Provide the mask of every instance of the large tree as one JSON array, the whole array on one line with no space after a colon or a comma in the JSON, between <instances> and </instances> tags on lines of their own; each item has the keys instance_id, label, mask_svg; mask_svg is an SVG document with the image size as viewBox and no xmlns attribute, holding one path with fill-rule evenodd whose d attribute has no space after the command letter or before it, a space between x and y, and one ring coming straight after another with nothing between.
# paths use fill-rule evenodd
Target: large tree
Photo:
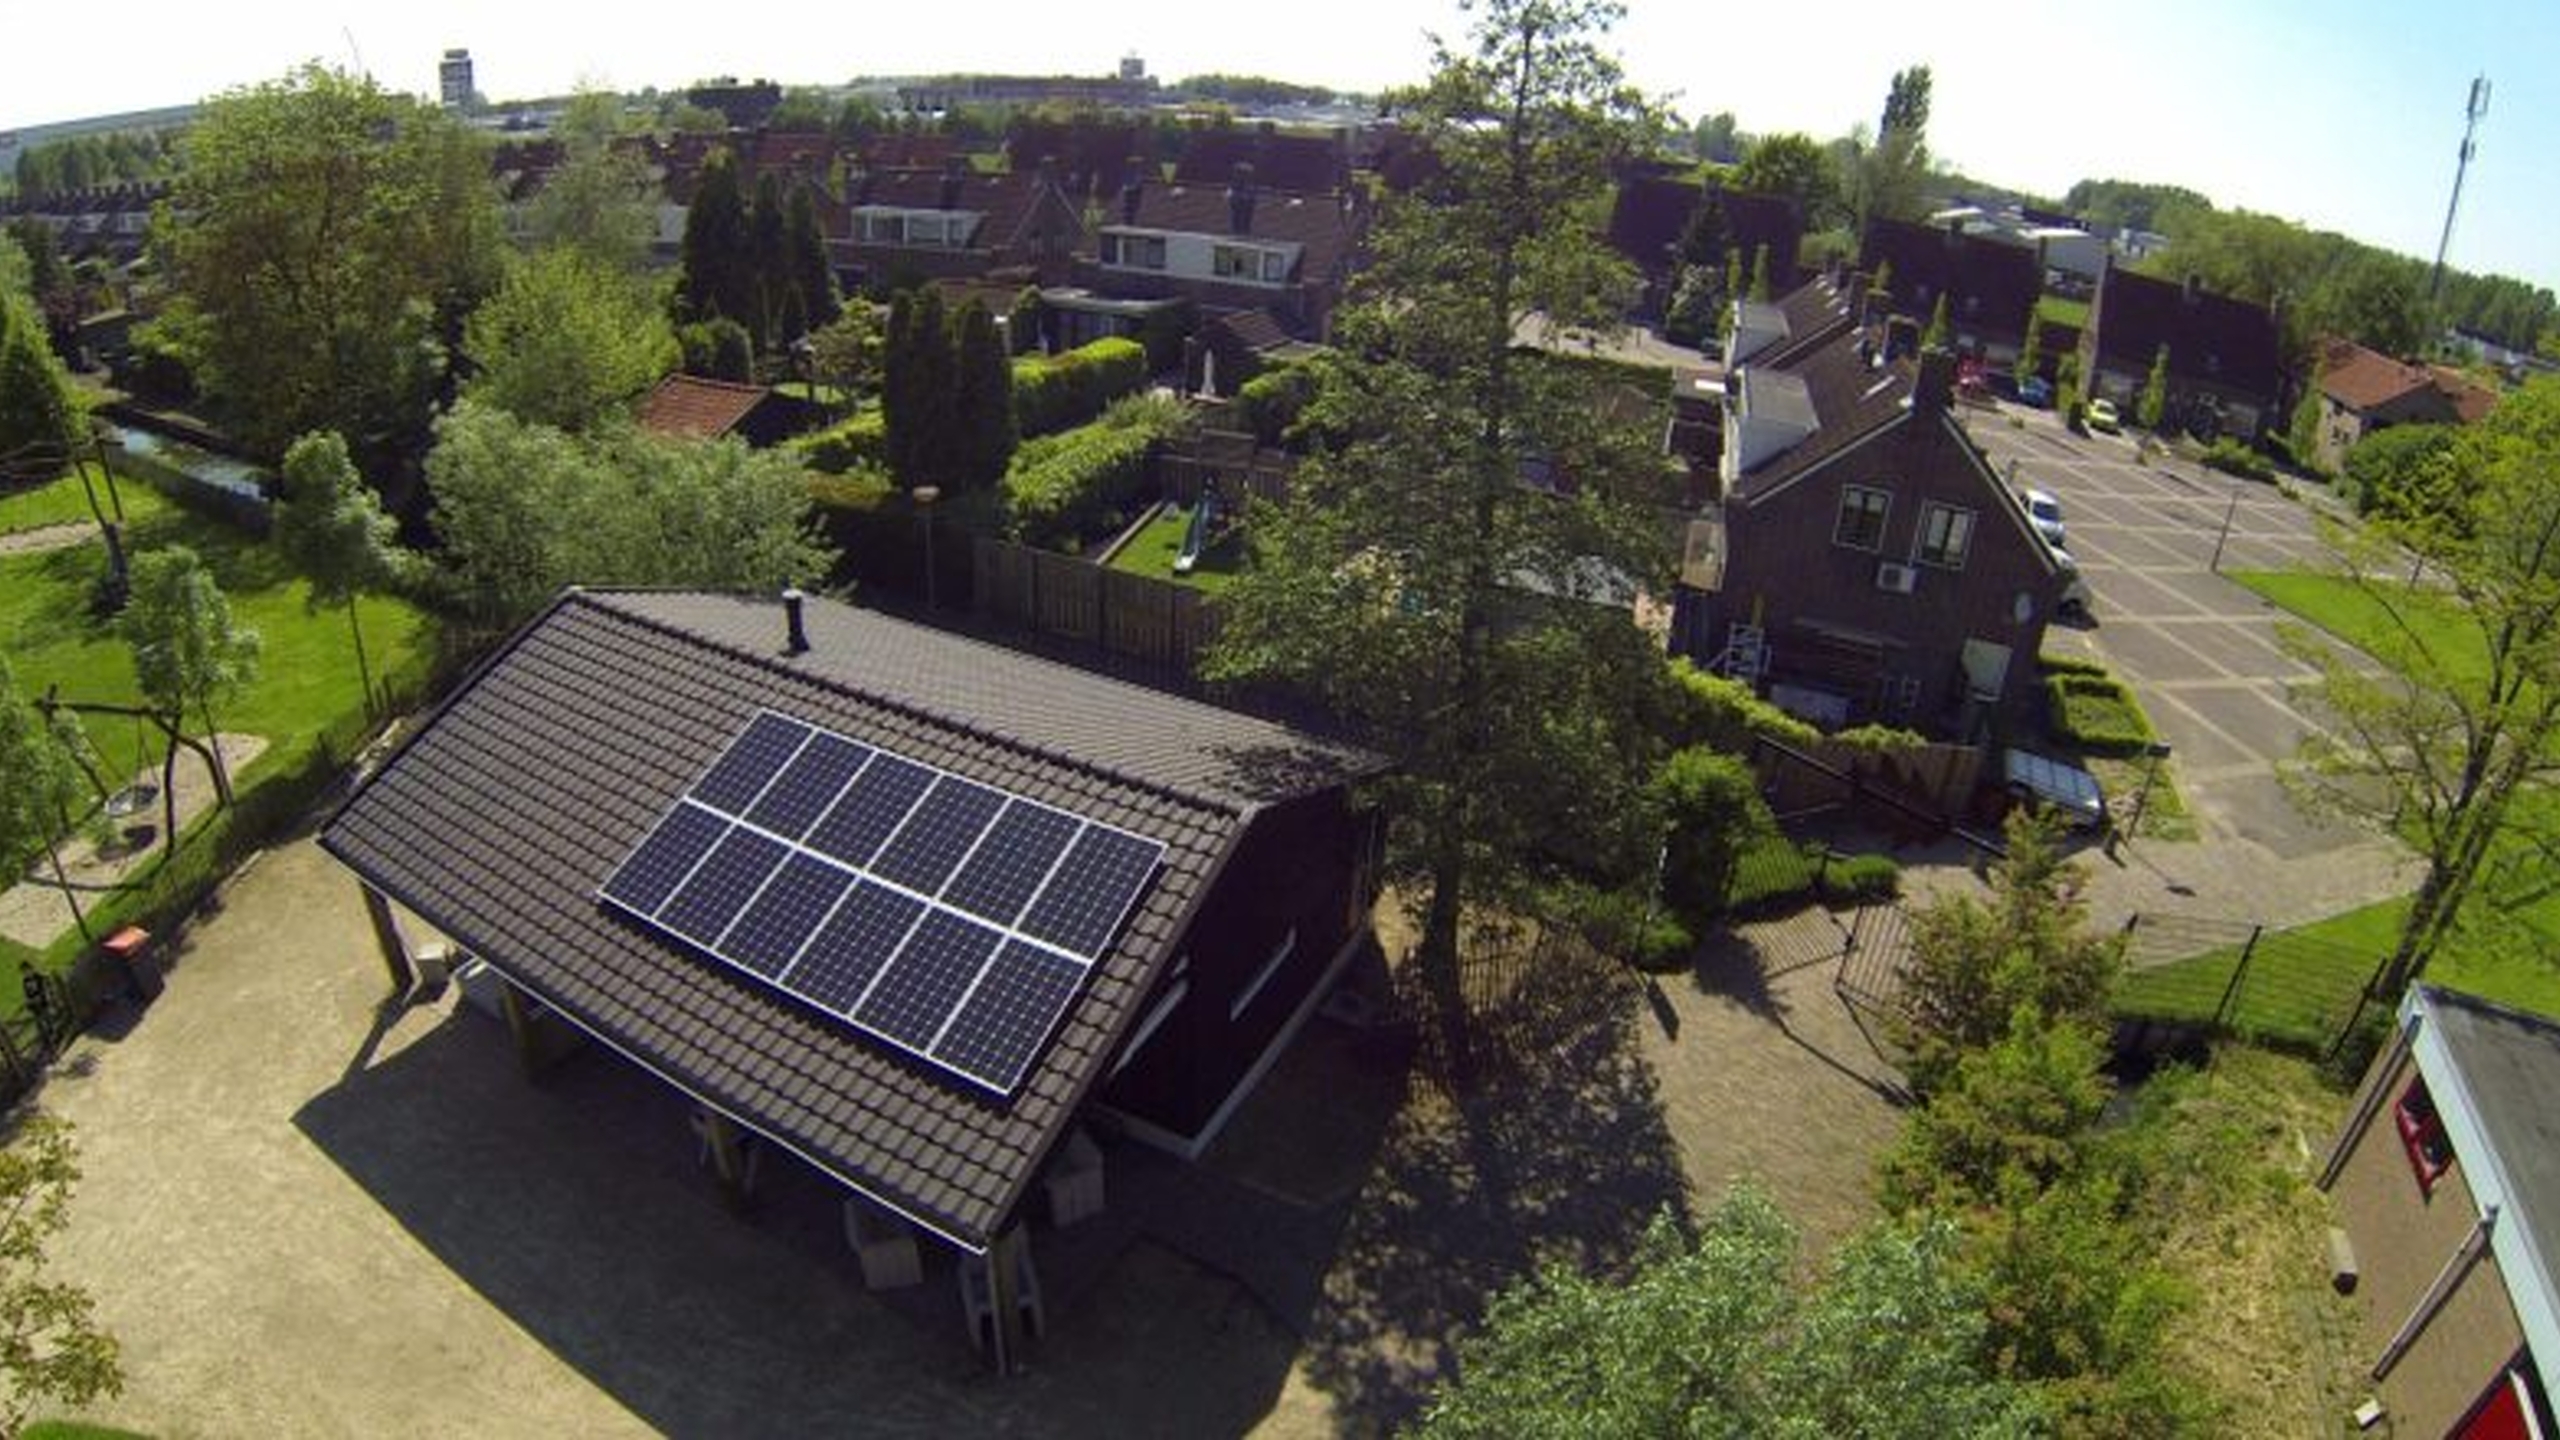
<instances>
[{"instance_id":1,"label":"large tree","mask_svg":"<svg viewBox=\"0 0 2560 1440\"><path fill-rule=\"evenodd\" d=\"M1775 1206L1753 1191L1730 1193L1690 1241L1665 1219L1654 1223L1627 1279L1612 1283L1557 1266L1496 1300L1482 1332L1464 1343L1459 1377L1436 1396L1417 1433L1426 1440L1565 1435L1632 1440L1668 1435L1833 1435L1918 1440L2041 1433L2042 1408L2031 1389L1997 1375L1988 1343L1983 1286L1959 1260L1957 1233L1943 1222L1873 1227L1843 1248L1808 1286L1795 1276L1795 1234Z\"/></svg>"},{"instance_id":2,"label":"large tree","mask_svg":"<svg viewBox=\"0 0 2560 1440\"><path fill-rule=\"evenodd\" d=\"M803 322L800 330L785 338L791 342L834 321L841 307L832 265L817 217L817 198L811 185L795 184L787 204L785 249L789 281L801 301Z\"/></svg>"},{"instance_id":3,"label":"large tree","mask_svg":"<svg viewBox=\"0 0 2560 1440\"><path fill-rule=\"evenodd\" d=\"M359 615L359 599L365 592L391 582L405 556L394 544L395 523L384 513L355 470L342 439L333 433L320 432L300 438L287 452L281 471L283 491L275 510L275 539L308 580L311 605L340 604L345 608L365 706L370 713L376 706L376 695Z\"/></svg>"},{"instance_id":4,"label":"large tree","mask_svg":"<svg viewBox=\"0 0 2560 1440\"><path fill-rule=\"evenodd\" d=\"M949 483L956 415L956 362L946 310L938 292L930 286L902 293L893 301L884 358L883 408L888 464L901 485L908 488Z\"/></svg>"},{"instance_id":5,"label":"large tree","mask_svg":"<svg viewBox=\"0 0 2560 1440\"><path fill-rule=\"evenodd\" d=\"M2560 523L2560 378L2545 377L2508 396L2487 419L2460 432L2454 466L2467 482L2463 524L2385 520L2351 544L2337 574L2376 620L2359 640L2386 669L2379 674L2299 631L2288 643L2320 672L2312 688L2329 722L2305 741L2304 765L2294 772L2316 800L2388 824L2415 847L2426 866L2393 951L2377 977L2376 996L2387 1002L2424 971L2459 920L2501 842L2547 857L2554 838L2530 821L2545 807L2518 807L2518 798L2560 776ZM2409 584L2409 555L2415 557L2424 580Z\"/></svg>"},{"instance_id":6,"label":"large tree","mask_svg":"<svg viewBox=\"0 0 2560 1440\"><path fill-rule=\"evenodd\" d=\"M529 205L528 238L539 248L570 248L617 269L636 272L646 260L656 229L656 184L639 154L617 144L624 134L622 101L618 94L583 88L575 94L551 133L561 147L561 158Z\"/></svg>"},{"instance_id":7,"label":"large tree","mask_svg":"<svg viewBox=\"0 0 2560 1440\"><path fill-rule=\"evenodd\" d=\"M972 298L957 313L952 340L954 374L952 386L951 479L960 489L992 489L1002 480L1018 440L1013 411L1011 360L983 303Z\"/></svg>"},{"instance_id":8,"label":"large tree","mask_svg":"<svg viewBox=\"0 0 2560 1440\"><path fill-rule=\"evenodd\" d=\"M1862 236L1868 223L1877 218L1912 220L1920 215L1929 162L1925 133L1930 111L1932 78L1928 65L1917 65L1894 74L1880 120L1872 140L1855 146L1855 162L1850 171L1856 229Z\"/></svg>"},{"instance_id":9,"label":"large tree","mask_svg":"<svg viewBox=\"0 0 2560 1440\"><path fill-rule=\"evenodd\" d=\"M713 149L699 170L681 244L680 298L687 316L699 322L724 317L752 329L758 321L754 258L746 206L734 157L725 147Z\"/></svg>"},{"instance_id":10,"label":"large tree","mask_svg":"<svg viewBox=\"0 0 2560 1440\"><path fill-rule=\"evenodd\" d=\"M183 731L190 708L203 721L212 773L221 803L229 804L233 796L214 706L256 676L262 647L259 631L239 625L212 571L194 551L181 545L137 555L132 566L132 595L122 618L140 688L172 739L163 782L174 763L176 737Z\"/></svg>"},{"instance_id":11,"label":"large tree","mask_svg":"<svg viewBox=\"0 0 2560 1440\"><path fill-rule=\"evenodd\" d=\"M464 611L493 628L515 624L569 583L761 589L814 582L825 574L825 556L806 531L805 475L786 458L735 442L667 439L624 430L599 440L574 437L466 399L438 424L438 445L428 460L444 573Z\"/></svg>"},{"instance_id":12,"label":"large tree","mask_svg":"<svg viewBox=\"0 0 2560 1440\"><path fill-rule=\"evenodd\" d=\"M1514 348L1522 317L1605 331L1616 327L1627 277L1595 236L1610 167L1640 131L1646 109L1599 43L1618 9L1604 0L1486 0L1464 49L1441 48L1430 84L1410 97L1404 118L1442 165L1435 179L1381 207L1370 264L1337 324L1341 363L1327 367L1314 428L1339 440L1308 459L1286 505L1254 516L1259 559L1228 596L1213 672L1298 685L1365 723L1395 757L1390 871L1413 886L1423 914L1417 958L1452 1066L1467 1068L1467 1024L1458 974L1461 927L1469 913L1525 905L1541 866L1562 855L1622 854L1653 749L1637 718L1664 668L1626 609L1632 594L1668 581L1657 503L1666 497L1657 431L1605 399L1588 371Z\"/></svg>"},{"instance_id":13,"label":"large tree","mask_svg":"<svg viewBox=\"0 0 2560 1440\"><path fill-rule=\"evenodd\" d=\"M476 371L464 392L532 422L582 432L617 414L680 361L680 348L655 286L600 259L587 249L561 246L513 262L503 287L470 317L464 347Z\"/></svg>"},{"instance_id":14,"label":"large tree","mask_svg":"<svg viewBox=\"0 0 2560 1440\"><path fill-rule=\"evenodd\" d=\"M442 112L348 74L313 64L273 81L209 100L188 137L188 161L157 231L183 318L166 332L179 339L208 406L234 437L271 459L311 429L337 429L378 474L421 453L464 315L496 282L501 238L485 143Z\"/></svg>"},{"instance_id":15,"label":"large tree","mask_svg":"<svg viewBox=\"0 0 2560 1440\"><path fill-rule=\"evenodd\" d=\"M1734 188L1744 192L1787 196L1795 201L1802 223L1809 229L1836 223L1840 182L1831 157L1824 147L1807 135L1791 132L1763 136L1754 141L1731 177Z\"/></svg>"},{"instance_id":16,"label":"large tree","mask_svg":"<svg viewBox=\"0 0 2560 1440\"><path fill-rule=\"evenodd\" d=\"M78 412L63 366L48 340L42 314L33 296L20 286L33 280L33 269L9 239L0 236L0 465L29 447L51 451L66 449L78 435Z\"/></svg>"}]
</instances>

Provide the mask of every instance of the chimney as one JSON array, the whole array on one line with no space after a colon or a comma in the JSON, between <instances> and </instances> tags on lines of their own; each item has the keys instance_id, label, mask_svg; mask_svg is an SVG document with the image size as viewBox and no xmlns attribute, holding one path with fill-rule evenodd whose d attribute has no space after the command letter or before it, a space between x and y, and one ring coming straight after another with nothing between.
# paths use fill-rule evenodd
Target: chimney
<instances>
[{"instance_id":1,"label":"chimney","mask_svg":"<svg viewBox=\"0 0 2560 1440\"><path fill-rule=\"evenodd\" d=\"M1861 329L1867 325L1867 277L1864 272L1852 270L1847 276L1845 292L1846 312L1851 318L1854 325Z\"/></svg>"},{"instance_id":2,"label":"chimney","mask_svg":"<svg viewBox=\"0 0 2560 1440\"><path fill-rule=\"evenodd\" d=\"M781 596L786 625L786 638L785 653L792 655L805 654L810 648L804 620L804 596L802 591L794 587L785 589Z\"/></svg>"},{"instance_id":3,"label":"chimney","mask_svg":"<svg viewBox=\"0 0 2560 1440\"><path fill-rule=\"evenodd\" d=\"M2183 301L2191 306L2197 302L2199 296L2200 276L2195 272L2190 271L2185 273L2183 281Z\"/></svg>"},{"instance_id":4,"label":"chimney","mask_svg":"<svg viewBox=\"0 0 2560 1440\"><path fill-rule=\"evenodd\" d=\"M1954 355L1944 348L1932 348L1922 353L1911 399L1911 409L1915 416L1932 416L1945 411L1951 398Z\"/></svg>"},{"instance_id":5,"label":"chimney","mask_svg":"<svg viewBox=\"0 0 2560 1440\"><path fill-rule=\"evenodd\" d=\"M1138 157L1132 156L1120 194L1121 214L1121 224L1134 224L1137 218L1143 186L1144 162Z\"/></svg>"},{"instance_id":6,"label":"chimney","mask_svg":"<svg viewBox=\"0 0 2560 1440\"><path fill-rule=\"evenodd\" d=\"M1251 232L1255 201L1253 186L1253 168L1248 162L1234 165L1232 182L1227 194L1232 234L1243 235Z\"/></svg>"},{"instance_id":7,"label":"chimney","mask_svg":"<svg viewBox=\"0 0 2560 1440\"><path fill-rule=\"evenodd\" d=\"M945 210L957 210L964 176L964 161L957 155L946 160L940 188L939 208Z\"/></svg>"}]
</instances>

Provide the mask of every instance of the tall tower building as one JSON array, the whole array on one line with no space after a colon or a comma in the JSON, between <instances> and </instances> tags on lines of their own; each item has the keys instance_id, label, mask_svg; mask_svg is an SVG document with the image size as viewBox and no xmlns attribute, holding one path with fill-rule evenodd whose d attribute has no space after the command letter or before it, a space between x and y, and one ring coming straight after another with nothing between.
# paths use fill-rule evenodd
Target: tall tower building
<instances>
[{"instance_id":1,"label":"tall tower building","mask_svg":"<svg viewBox=\"0 0 2560 1440\"><path fill-rule=\"evenodd\" d=\"M448 109L460 110L470 106L474 97L474 80L472 60L467 49L455 48L445 50L440 65L440 88L442 105Z\"/></svg>"}]
</instances>

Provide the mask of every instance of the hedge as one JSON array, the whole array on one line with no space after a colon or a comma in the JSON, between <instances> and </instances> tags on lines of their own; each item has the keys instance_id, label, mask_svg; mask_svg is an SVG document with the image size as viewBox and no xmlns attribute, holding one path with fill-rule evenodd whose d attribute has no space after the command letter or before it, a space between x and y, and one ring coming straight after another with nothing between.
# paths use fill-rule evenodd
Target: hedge
<instances>
[{"instance_id":1,"label":"hedge","mask_svg":"<svg viewBox=\"0 0 2560 1440\"><path fill-rule=\"evenodd\" d=\"M2244 442L2226 437L2213 442L2202 457L2202 464L2238 477L2259 481L2271 481L2275 474L2273 462Z\"/></svg>"},{"instance_id":2,"label":"hedge","mask_svg":"<svg viewBox=\"0 0 2560 1440\"><path fill-rule=\"evenodd\" d=\"M1815 727L1761 698L1747 683L1704 671L1684 658L1670 664L1679 699L1671 740L1680 747L1704 743L1732 753L1747 753L1759 737L1802 749L1828 740L1862 754L1890 754L1924 745L1922 736L1893 727L1871 724L1850 728L1826 737Z\"/></svg>"},{"instance_id":3,"label":"hedge","mask_svg":"<svg viewBox=\"0 0 2560 1440\"><path fill-rule=\"evenodd\" d=\"M1245 383L1237 391L1236 398L1247 428L1253 433L1258 443L1271 448L1283 445L1302 414L1315 397L1319 383L1314 370L1302 365L1277 365Z\"/></svg>"},{"instance_id":4,"label":"hedge","mask_svg":"<svg viewBox=\"0 0 2560 1440\"><path fill-rule=\"evenodd\" d=\"M2156 736L2139 704L2121 682L2105 674L2061 673L2049 675L2046 680L2052 730L2061 738L2092 754L2126 756L2141 754Z\"/></svg>"},{"instance_id":5,"label":"hedge","mask_svg":"<svg viewBox=\"0 0 2560 1440\"><path fill-rule=\"evenodd\" d=\"M1147 458L1156 437L1150 430L1099 423L1027 443L1018 450L1004 483L1012 532L1026 544L1071 549L1087 536L1119 528L1148 480Z\"/></svg>"},{"instance_id":6,"label":"hedge","mask_svg":"<svg viewBox=\"0 0 2560 1440\"><path fill-rule=\"evenodd\" d=\"M884 413L876 408L866 410L836 424L789 440L785 447L806 467L830 475L843 475L862 469L886 465L886 430Z\"/></svg>"},{"instance_id":7,"label":"hedge","mask_svg":"<svg viewBox=\"0 0 2560 1440\"><path fill-rule=\"evenodd\" d=\"M1054 357L1027 357L1013 361L1013 402L1018 433L1026 439L1056 433L1092 420L1116 399L1140 390L1148 376L1147 350L1135 340L1114 337L1096 341Z\"/></svg>"}]
</instances>

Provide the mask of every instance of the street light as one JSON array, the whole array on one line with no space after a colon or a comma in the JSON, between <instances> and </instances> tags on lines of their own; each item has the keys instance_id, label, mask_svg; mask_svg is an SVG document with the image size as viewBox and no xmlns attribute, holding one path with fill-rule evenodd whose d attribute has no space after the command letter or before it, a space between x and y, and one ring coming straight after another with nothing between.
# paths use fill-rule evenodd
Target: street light
<instances>
[{"instance_id":1,"label":"street light","mask_svg":"<svg viewBox=\"0 0 2560 1440\"><path fill-rule=\"evenodd\" d=\"M924 577L928 609L938 609L931 510L940 495L939 486L923 485L914 488L911 494L923 532Z\"/></svg>"},{"instance_id":2,"label":"street light","mask_svg":"<svg viewBox=\"0 0 2560 1440\"><path fill-rule=\"evenodd\" d=\"M2229 482L2230 490L2230 499L2213 554L2209 563L2209 572L2218 573L2218 565L2234 521L2240 491L2238 477L2232 477ZM2199 479L2203 473L2199 470Z\"/></svg>"}]
</instances>

